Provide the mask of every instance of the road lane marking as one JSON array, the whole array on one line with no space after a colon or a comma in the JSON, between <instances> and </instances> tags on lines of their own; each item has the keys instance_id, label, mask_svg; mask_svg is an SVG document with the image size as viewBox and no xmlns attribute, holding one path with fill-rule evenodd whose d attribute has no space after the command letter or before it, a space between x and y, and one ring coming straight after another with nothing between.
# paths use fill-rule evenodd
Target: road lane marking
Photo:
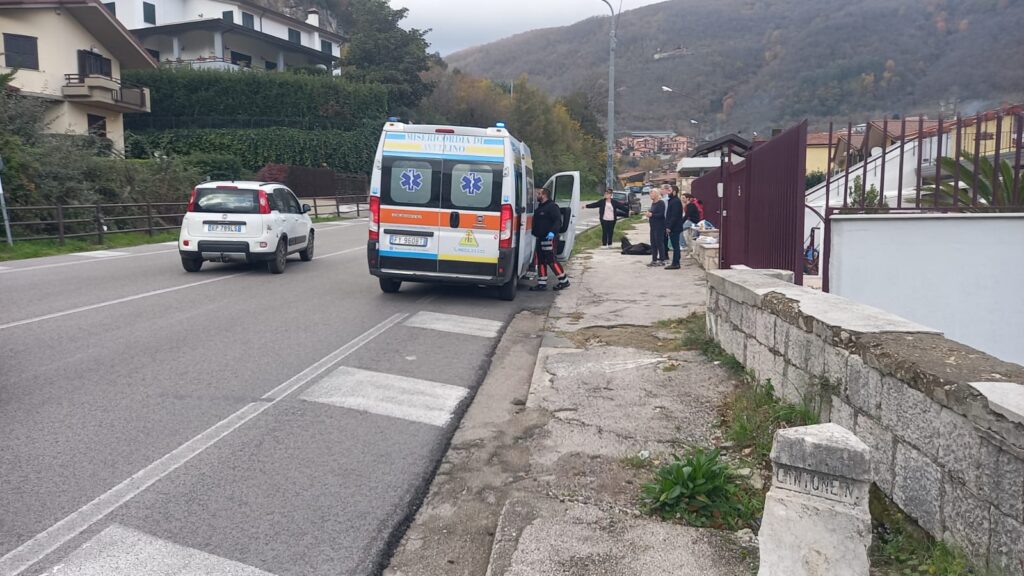
<instances>
[{"instance_id":1,"label":"road lane marking","mask_svg":"<svg viewBox=\"0 0 1024 576\"><path fill-rule=\"evenodd\" d=\"M180 467L244 424L306 384L386 330L402 321L408 314L398 313L377 325L263 396L260 400L247 405L166 455L7 554L0 559L0 576L17 576L55 550L106 516L153 484Z\"/></svg>"},{"instance_id":2,"label":"road lane marking","mask_svg":"<svg viewBox=\"0 0 1024 576\"><path fill-rule=\"evenodd\" d=\"M497 337L503 326L502 322L471 317L422 311L416 314L404 323L407 326L489 338Z\"/></svg>"},{"instance_id":3,"label":"road lane marking","mask_svg":"<svg viewBox=\"0 0 1024 576\"><path fill-rule=\"evenodd\" d=\"M85 306L50 314L0 325L1 330L52 319L136 300L220 281L247 274L242 272L168 288L157 290L122 298Z\"/></svg>"},{"instance_id":4,"label":"road lane marking","mask_svg":"<svg viewBox=\"0 0 1024 576\"><path fill-rule=\"evenodd\" d=\"M448 424L459 405L468 393L468 389L447 384L341 366L301 394L300 399L441 427Z\"/></svg>"},{"instance_id":5,"label":"road lane marking","mask_svg":"<svg viewBox=\"0 0 1024 576\"><path fill-rule=\"evenodd\" d=\"M0 271L6 270L10 269L7 267L0 266Z\"/></svg>"},{"instance_id":6,"label":"road lane marking","mask_svg":"<svg viewBox=\"0 0 1024 576\"><path fill-rule=\"evenodd\" d=\"M42 265L23 267L14 267L4 270L0 270L0 274L20 272L76 265L88 264L98 262L103 262L112 261L129 258L174 252L178 252L178 250L163 250L126 255L92 260L80 260Z\"/></svg>"},{"instance_id":7,"label":"road lane marking","mask_svg":"<svg viewBox=\"0 0 1024 576\"><path fill-rule=\"evenodd\" d=\"M319 259L327 258L339 255L346 254L362 250L366 250L366 246L360 246L353 248L344 250L323 255L317 256Z\"/></svg>"},{"instance_id":8,"label":"road lane marking","mask_svg":"<svg viewBox=\"0 0 1024 576\"><path fill-rule=\"evenodd\" d=\"M93 251L72 253L73 256L83 256L95 258L106 258L130 255L128 254L130 253L104 250L97 250Z\"/></svg>"},{"instance_id":9,"label":"road lane marking","mask_svg":"<svg viewBox=\"0 0 1024 576\"><path fill-rule=\"evenodd\" d=\"M168 576L178 576L186 574L205 574L223 576L275 576L270 573L199 550L176 544L118 524L113 524L94 537L46 574L50 576L135 576L139 575Z\"/></svg>"}]
</instances>

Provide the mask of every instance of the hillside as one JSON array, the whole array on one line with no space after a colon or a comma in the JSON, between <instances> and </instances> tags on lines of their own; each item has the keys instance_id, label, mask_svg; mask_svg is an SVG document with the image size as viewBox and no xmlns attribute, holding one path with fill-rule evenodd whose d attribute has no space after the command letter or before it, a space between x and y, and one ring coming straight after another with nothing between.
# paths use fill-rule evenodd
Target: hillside
<instances>
[{"instance_id":1,"label":"hillside","mask_svg":"<svg viewBox=\"0 0 1024 576\"><path fill-rule=\"evenodd\" d=\"M725 130L756 131L802 118L862 118L867 114L938 112L941 101L959 100L960 111L969 112L1007 100L1024 102L1024 3L1016 0L720 0L673 0L625 12L620 20L617 65L617 124L623 130L670 128L689 131L689 118L702 121L705 134ZM446 59L452 68L496 79L509 79L526 72L531 80L558 97L581 90L603 103L607 91L608 18L591 18L566 27L536 30L451 55Z\"/></svg>"}]
</instances>

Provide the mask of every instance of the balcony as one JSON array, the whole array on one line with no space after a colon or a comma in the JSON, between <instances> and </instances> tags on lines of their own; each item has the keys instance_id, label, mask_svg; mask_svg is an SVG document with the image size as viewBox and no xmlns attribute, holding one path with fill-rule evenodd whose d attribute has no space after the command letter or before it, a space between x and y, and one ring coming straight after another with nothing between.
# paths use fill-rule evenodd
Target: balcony
<instances>
[{"instance_id":1,"label":"balcony","mask_svg":"<svg viewBox=\"0 0 1024 576\"><path fill-rule=\"evenodd\" d=\"M101 108L123 113L130 112L150 112L149 90L145 88L123 83L118 79L100 75L66 74L62 94L67 100L86 103Z\"/></svg>"}]
</instances>

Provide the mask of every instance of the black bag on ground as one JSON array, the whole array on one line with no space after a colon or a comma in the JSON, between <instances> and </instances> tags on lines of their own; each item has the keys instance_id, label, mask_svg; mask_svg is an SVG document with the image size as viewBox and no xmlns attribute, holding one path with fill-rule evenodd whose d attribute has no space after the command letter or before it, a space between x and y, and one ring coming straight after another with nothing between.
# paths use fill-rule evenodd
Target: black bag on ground
<instances>
[{"instance_id":1,"label":"black bag on ground","mask_svg":"<svg viewBox=\"0 0 1024 576\"><path fill-rule=\"evenodd\" d=\"M650 245L645 243L632 244L627 238L623 237L621 241L621 254L626 255L652 255L652 249Z\"/></svg>"}]
</instances>

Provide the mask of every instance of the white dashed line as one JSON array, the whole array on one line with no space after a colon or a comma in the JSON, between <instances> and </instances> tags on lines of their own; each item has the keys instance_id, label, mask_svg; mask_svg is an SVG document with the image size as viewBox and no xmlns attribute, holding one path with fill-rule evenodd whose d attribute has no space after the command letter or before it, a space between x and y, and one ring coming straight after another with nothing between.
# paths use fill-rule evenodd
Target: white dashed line
<instances>
[{"instance_id":1,"label":"white dashed line","mask_svg":"<svg viewBox=\"0 0 1024 576\"><path fill-rule=\"evenodd\" d=\"M497 337L503 326L502 322L471 317L420 311L404 323L407 326L441 331L489 338Z\"/></svg>"},{"instance_id":2,"label":"white dashed line","mask_svg":"<svg viewBox=\"0 0 1024 576\"><path fill-rule=\"evenodd\" d=\"M467 389L446 384L341 366L301 395L300 399L441 427L447 425L460 403L468 393Z\"/></svg>"},{"instance_id":3,"label":"white dashed line","mask_svg":"<svg viewBox=\"0 0 1024 576\"><path fill-rule=\"evenodd\" d=\"M23 272L44 269L87 264L98 262L104 262L136 257L175 252L178 250L159 250L156 251L132 254L127 254L123 256L95 259L80 260L50 264L22 267L10 267L5 270L0 270L0 274Z\"/></svg>"},{"instance_id":4,"label":"white dashed line","mask_svg":"<svg viewBox=\"0 0 1024 576\"><path fill-rule=\"evenodd\" d=\"M115 524L105 529L69 556L65 562L49 571L47 576L134 576L144 574L158 576L177 576L187 574L213 574L225 576L274 576L269 573L240 563L167 541L124 526Z\"/></svg>"}]
</instances>

